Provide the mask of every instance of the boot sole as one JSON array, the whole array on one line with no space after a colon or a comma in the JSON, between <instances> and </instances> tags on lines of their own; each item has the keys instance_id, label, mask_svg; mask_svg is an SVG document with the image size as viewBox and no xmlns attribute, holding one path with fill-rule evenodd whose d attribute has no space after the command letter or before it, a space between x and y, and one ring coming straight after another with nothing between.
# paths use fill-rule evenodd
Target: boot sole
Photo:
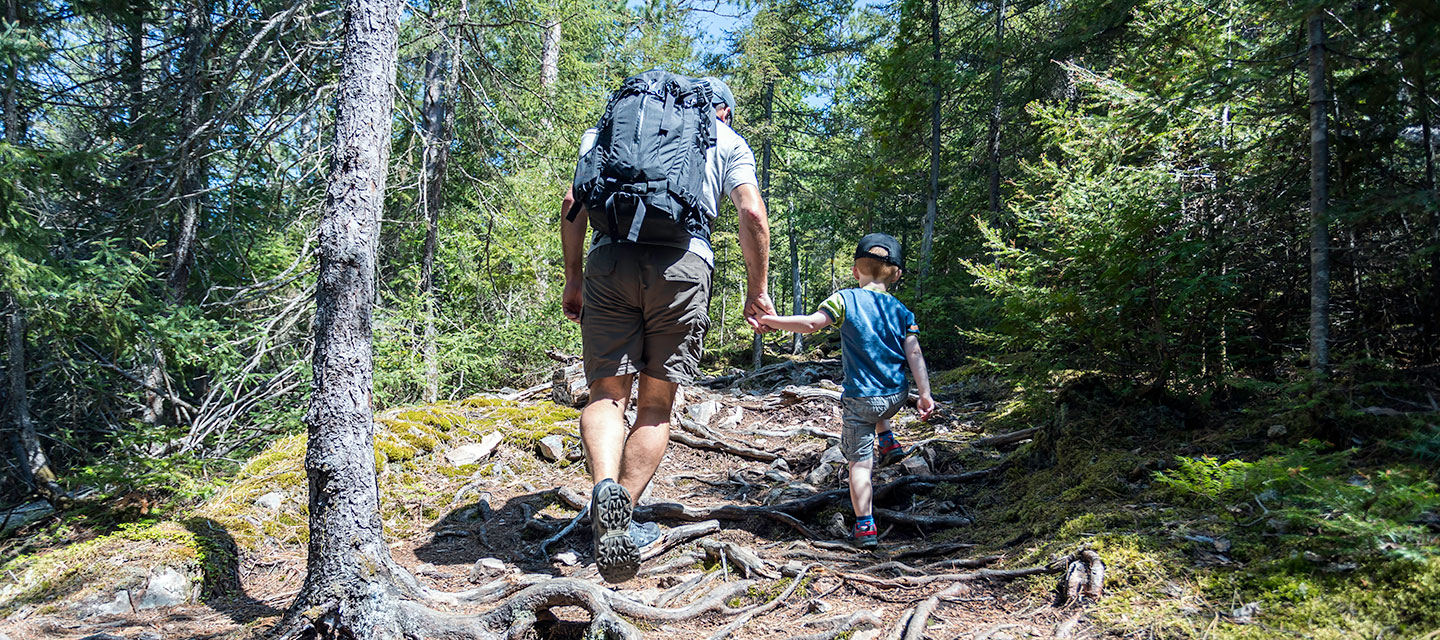
<instances>
[{"instance_id":1,"label":"boot sole","mask_svg":"<svg viewBox=\"0 0 1440 640\"><path fill-rule=\"evenodd\" d=\"M592 514L596 565L603 579L611 583L625 582L634 577L639 567L639 556L637 548L628 533L633 508L621 485L612 483L605 486L592 498Z\"/></svg>"}]
</instances>

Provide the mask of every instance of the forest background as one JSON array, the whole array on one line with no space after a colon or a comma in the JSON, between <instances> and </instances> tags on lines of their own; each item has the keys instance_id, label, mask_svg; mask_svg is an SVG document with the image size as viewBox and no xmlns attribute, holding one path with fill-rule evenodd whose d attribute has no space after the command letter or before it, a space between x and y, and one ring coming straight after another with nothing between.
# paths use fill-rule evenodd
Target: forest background
<instances>
[{"instance_id":1,"label":"forest background","mask_svg":"<svg viewBox=\"0 0 1440 640\"><path fill-rule=\"evenodd\" d=\"M932 368L955 380L983 376L1035 393L1083 375L1103 379L1125 402L1174 397L1202 410L1249 406L1319 452L1362 443L1356 421L1381 402L1408 417L1386 434L1385 460L1417 468L1430 500L1440 440L1433 395L1440 344L1440 207L1434 178L1434 73L1440 60L1440 8L1419 0L1348 4L1240 0L761 2L460 2L413 2L403 8L388 191L378 254L375 402L379 409L548 379L552 352L577 353L579 332L560 313L559 199L573 171L577 143L621 78L652 67L727 78L738 96L737 129L755 149L773 228L771 292L782 310L807 311L849 280L849 251L860 234L883 230L903 240L909 270L897 293L918 314ZM298 432L311 381L315 233L332 144L340 6L328 3L107 0L80 3L7 0L0 49L4 136L0 150L0 286L7 323L6 377L7 502L146 490L175 505L200 498L272 439ZM796 354L834 354L834 339L753 338L739 316L744 275L731 216L721 215L707 370L715 373Z\"/></svg>"}]
</instances>

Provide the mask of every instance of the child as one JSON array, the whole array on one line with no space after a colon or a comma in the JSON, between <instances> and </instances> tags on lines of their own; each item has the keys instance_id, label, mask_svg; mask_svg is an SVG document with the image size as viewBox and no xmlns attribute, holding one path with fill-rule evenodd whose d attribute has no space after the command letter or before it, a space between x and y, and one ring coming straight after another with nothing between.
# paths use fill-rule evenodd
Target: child
<instances>
[{"instance_id":1,"label":"child","mask_svg":"<svg viewBox=\"0 0 1440 640\"><path fill-rule=\"evenodd\" d=\"M852 272L860 288L840 290L822 303L818 312L803 316L762 316L759 322L771 328L810 334L833 324L840 325L844 374L842 451L849 464L850 495L857 518L853 533L856 546L872 548L878 545L877 529L872 513L872 472L877 456L882 466L903 457L906 453L890 431L889 420L904 405L909 393L904 370L907 361L919 392L917 411L925 420L935 409L913 313L885 290L900 278L901 264L899 243L889 235L875 232L860 239Z\"/></svg>"}]
</instances>

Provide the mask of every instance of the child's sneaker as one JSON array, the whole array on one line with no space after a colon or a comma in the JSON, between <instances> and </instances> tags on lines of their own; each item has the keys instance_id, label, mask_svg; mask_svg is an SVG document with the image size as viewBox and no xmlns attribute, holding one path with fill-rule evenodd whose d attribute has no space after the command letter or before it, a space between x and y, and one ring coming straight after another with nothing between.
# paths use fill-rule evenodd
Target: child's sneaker
<instances>
[{"instance_id":1,"label":"child's sneaker","mask_svg":"<svg viewBox=\"0 0 1440 640\"><path fill-rule=\"evenodd\" d=\"M853 542L857 547L865 549L872 549L878 547L878 531L873 520L866 522L857 522L853 530Z\"/></svg>"},{"instance_id":2,"label":"child's sneaker","mask_svg":"<svg viewBox=\"0 0 1440 640\"><path fill-rule=\"evenodd\" d=\"M887 443L877 443L877 456L879 461L877 466L884 467L899 461L907 455L906 449L891 437Z\"/></svg>"}]
</instances>

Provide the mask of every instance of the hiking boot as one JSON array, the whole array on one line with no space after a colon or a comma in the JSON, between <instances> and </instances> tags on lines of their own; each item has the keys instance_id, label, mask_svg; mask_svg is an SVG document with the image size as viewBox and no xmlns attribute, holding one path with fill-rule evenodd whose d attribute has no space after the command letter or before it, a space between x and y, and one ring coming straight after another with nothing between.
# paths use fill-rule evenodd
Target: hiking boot
<instances>
[{"instance_id":1,"label":"hiking boot","mask_svg":"<svg viewBox=\"0 0 1440 640\"><path fill-rule=\"evenodd\" d=\"M878 462L877 467L884 467L897 462L905 458L908 454L907 450L897 441L893 440L887 445L880 445L878 442L876 451Z\"/></svg>"},{"instance_id":2,"label":"hiking boot","mask_svg":"<svg viewBox=\"0 0 1440 640\"><path fill-rule=\"evenodd\" d=\"M873 549L878 547L878 530L872 521L867 526L863 526L857 523L853 529L853 544L857 547L863 549Z\"/></svg>"},{"instance_id":3,"label":"hiking boot","mask_svg":"<svg viewBox=\"0 0 1440 640\"><path fill-rule=\"evenodd\" d=\"M657 541L662 537L662 533L658 524L651 522L640 523L632 520L628 529L628 534L632 541L638 549L642 549Z\"/></svg>"},{"instance_id":4,"label":"hiking boot","mask_svg":"<svg viewBox=\"0 0 1440 640\"><path fill-rule=\"evenodd\" d=\"M636 544L629 534L633 506L626 488L610 479L605 479L596 485L592 492L591 512L592 532L596 565L603 579L611 583L623 582L633 578L639 568L639 556Z\"/></svg>"}]
</instances>

